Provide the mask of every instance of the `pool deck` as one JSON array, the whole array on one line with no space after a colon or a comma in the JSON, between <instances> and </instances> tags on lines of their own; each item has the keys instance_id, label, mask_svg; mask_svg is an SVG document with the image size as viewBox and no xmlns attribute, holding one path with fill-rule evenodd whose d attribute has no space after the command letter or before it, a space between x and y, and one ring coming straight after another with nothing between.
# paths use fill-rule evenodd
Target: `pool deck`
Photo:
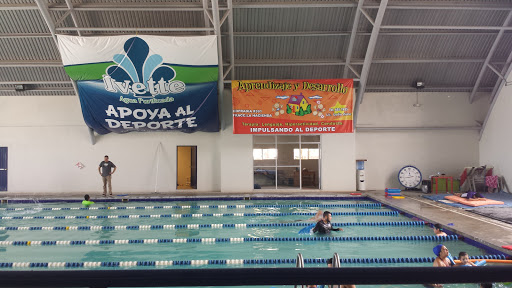
<instances>
[{"instance_id":1,"label":"pool deck","mask_svg":"<svg viewBox=\"0 0 512 288\"><path fill-rule=\"evenodd\" d=\"M500 247L504 245L512 245L512 225L507 223L492 219L460 209L422 198L423 193L415 192L401 192L405 199L395 199L384 197L384 191L365 191L362 195L378 201L431 223L439 223L447 230L459 235L467 237L511 256L512 251ZM166 193L162 192L134 193L125 193L129 196L115 196L111 198L103 198L100 193L90 193L92 200L109 199L161 198L176 197L266 197L272 196L277 197L294 197L351 196L349 192L328 192L316 190L288 191L279 191L271 190L267 191L263 190L245 193L235 192L200 192L193 190L186 190L182 191ZM57 194L45 193L43 198L41 193L11 193L1 193L0 200L19 199L82 199L84 192L77 193Z\"/></svg>"}]
</instances>

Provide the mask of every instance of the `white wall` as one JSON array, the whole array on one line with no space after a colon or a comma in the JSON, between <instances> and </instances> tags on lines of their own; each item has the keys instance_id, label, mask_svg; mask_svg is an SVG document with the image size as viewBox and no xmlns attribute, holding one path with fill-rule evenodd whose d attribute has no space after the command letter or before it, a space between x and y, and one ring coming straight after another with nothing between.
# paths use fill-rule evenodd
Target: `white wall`
<instances>
[{"instance_id":1,"label":"white wall","mask_svg":"<svg viewBox=\"0 0 512 288\"><path fill-rule=\"evenodd\" d=\"M512 155L511 151L512 135L512 86L503 86L503 87L495 102L480 141L480 165L490 165L494 166L494 174L499 175L503 175L508 182L510 188L512 181ZM512 73L507 79L512 82Z\"/></svg>"},{"instance_id":2,"label":"white wall","mask_svg":"<svg viewBox=\"0 0 512 288\"><path fill-rule=\"evenodd\" d=\"M479 161L478 140L479 135L477 130L411 130L360 132L356 132L356 159L368 159L365 166L367 189L382 189L388 187L399 187L397 176L399 169L406 165L413 165L419 168L425 180L430 175L439 172L452 176L460 176L463 167L478 165ZM475 120L483 121L489 103L483 98L470 105L468 99L469 93L425 93L419 93L419 101L422 107L412 107L416 100L416 93L369 93L365 95L364 101L360 108L358 127L453 127L476 126Z\"/></svg>"},{"instance_id":3,"label":"white wall","mask_svg":"<svg viewBox=\"0 0 512 288\"><path fill-rule=\"evenodd\" d=\"M246 134L233 134L232 113L232 99L230 91L226 91L224 99L223 111L225 129L221 133L220 142L221 152L221 191L226 192L247 192L253 190L253 180L252 135Z\"/></svg>"},{"instance_id":4,"label":"white wall","mask_svg":"<svg viewBox=\"0 0 512 288\"><path fill-rule=\"evenodd\" d=\"M100 135L96 144L91 146L87 129L83 121L79 102L76 97L0 97L0 146L9 146L9 192L50 192L55 193L78 192L92 192L101 193L101 179L97 173L97 166L106 153L119 168L113 178L114 193L154 191L158 175L157 192L176 192L176 145L198 145L198 191L248 192L253 191L252 152L252 135L232 135L231 94L226 90L223 109L225 129L219 133L194 133L154 132ZM355 158L366 158L367 189L380 189L397 185L396 174L401 166L409 164L416 165L427 176L439 171L458 176L462 167L479 164L478 132L466 130L440 131L359 132L354 134L325 134L321 136L322 149L321 184L324 191L355 191ZM404 126L475 126L474 120L483 120L488 104L484 99L468 105L468 93L453 93L449 95L441 93L422 93L420 98L421 108L412 108L415 99L414 94L400 93L368 93L360 109L359 126L371 127ZM157 175L157 148L160 142L161 146ZM81 170L74 166L80 160L86 167Z\"/></svg>"},{"instance_id":5,"label":"white wall","mask_svg":"<svg viewBox=\"0 0 512 288\"><path fill-rule=\"evenodd\" d=\"M354 191L356 182L355 179L356 171L355 169L356 165L355 161L356 157L356 136L354 133L346 134L323 134L321 137L322 152L321 173L322 177L321 181L322 185L322 190L329 191Z\"/></svg>"},{"instance_id":6,"label":"white wall","mask_svg":"<svg viewBox=\"0 0 512 288\"><path fill-rule=\"evenodd\" d=\"M94 192L101 193L102 185L97 169L105 154L110 155L110 160L116 164L118 168L112 180L115 193L130 192L154 192L157 175L157 146L161 143L157 191L176 191L176 145L198 145L198 191L220 191L220 157L218 151L218 133L196 133L192 134L156 132L99 135L96 145L91 145L87 128L83 122L79 102L76 97L59 97L0 97L0 145L9 147L9 164L8 176L9 192L45 192L54 193L77 192ZM81 161L86 167L80 170L74 165Z\"/></svg>"}]
</instances>

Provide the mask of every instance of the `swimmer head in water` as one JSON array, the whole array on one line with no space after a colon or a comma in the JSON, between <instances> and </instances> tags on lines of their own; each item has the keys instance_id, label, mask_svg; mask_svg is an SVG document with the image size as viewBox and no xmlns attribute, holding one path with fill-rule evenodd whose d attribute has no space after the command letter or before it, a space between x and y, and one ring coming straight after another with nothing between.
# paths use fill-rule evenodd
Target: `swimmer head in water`
<instances>
[{"instance_id":1,"label":"swimmer head in water","mask_svg":"<svg viewBox=\"0 0 512 288\"><path fill-rule=\"evenodd\" d=\"M439 258L443 259L449 256L449 251L447 247L441 244L438 245L433 248L433 250L434 254L438 256Z\"/></svg>"}]
</instances>

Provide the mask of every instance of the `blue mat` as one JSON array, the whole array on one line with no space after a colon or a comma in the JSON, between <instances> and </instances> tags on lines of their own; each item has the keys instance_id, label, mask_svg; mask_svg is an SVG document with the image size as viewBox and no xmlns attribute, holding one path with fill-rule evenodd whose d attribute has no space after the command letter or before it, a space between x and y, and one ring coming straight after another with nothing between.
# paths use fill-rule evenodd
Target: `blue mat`
<instances>
[{"instance_id":1,"label":"blue mat","mask_svg":"<svg viewBox=\"0 0 512 288\"><path fill-rule=\"evenodd\" d=\"M443 197L450 195L445 193L439 194L423 195L423 198L427 198L427 199L439 202L453 207L462 208L468 210L485 207L497 207L495 208L504 207L512 207L512 193L500 192L498 193L479 193L485 198L503 202L506 204L500 205L484 205L476 207L473 207L462 204L456 203L447 203L440 200L447 200Z\"/></svg>"}]
</instances>

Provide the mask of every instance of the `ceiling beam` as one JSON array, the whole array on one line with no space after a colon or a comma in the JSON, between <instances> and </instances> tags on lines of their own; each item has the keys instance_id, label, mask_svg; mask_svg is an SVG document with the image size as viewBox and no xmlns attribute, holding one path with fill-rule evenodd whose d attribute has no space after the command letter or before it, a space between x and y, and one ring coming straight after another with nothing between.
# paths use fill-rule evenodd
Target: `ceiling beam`
<instances>
[{"instance_id":1,"label":"ceiling beam","mask_svg":"<svg viewBox=\"0 0 512 288\"><path fill-rule=\"evenodd\" d=\"M325 31L307 32L234 32L233 36L236 37L322 37L351 36L351 31L342 31L338 32L334 31ZM387 32L381 31L378 35L387 36L406 36L429 35L480 35L484 36L491 35L496 35L499 33L495 31L480 30L478 31L428 31L421 30L414 32ZM0 34L0 38L47 38L53 36L49 33L8 33L4 34ZM356 36L370 36L371 32L357 32ZM118 35L114 33L112 34L94 34L94 36L113 35ZM223 33L222 36L229 37L229 33ZM508 32L504 32L507 34L512 33ZM205 25L208 29L209 26ZM117 30L111 30L114 32ZM210 30L205 32L211 32ZM150 32L155 30L151 30Z\"/></svg>"},{"instance_id":2,"label":"ceiling beam","mask_svg":"<svg viewBox=\"0 0 512 288\"><path fill-rule=\"evenodd\" d=\"M480 135L479 141L482 137L484 132L489 118L492 112L496 102L499 97L500 92L507 83L507 78L511 75L512 71L512 50L509 55L507 63L502 70L502 74L503 74L505 79L498 79L498 80L491 94L491 103L481 128Z\"/></svg>"},{"instance_id":3,"label":"ceiling beam","mask_svg":"<svg viewBox=\"0 0 512 288\"><path fill-rule=\"evenodd\" d=\"M501 74L502 73L498 71L494 66L489 63L488 62L487 67L490 69L501 79L504 80L506 80L505 76Z\"/></svg>"},{"instance_id":4,"label":"ceiling beam","mask_svg":"<svg viewBox=\"0 0 512 288\"><path fill-rule=\"evenodd\" d=\"M343 78L347 78L348 76L348 72L349 68L357 75L359 74L354 71L350 65L352 56L352 52L355 41L357 31L361 12L361 8L364 2L364 0L358 0L358 5L356 11L355 9L354 19L352 27L352 30L350 34L350 38L348 47L345 59L346 59L345 62L349 65L345 65L343 74Z\"/></svg>"},{"instance_id":5,"label":"ceiling beam","mask_svg":"<svg viewBox=\"0 0 512 288\"><path fill-rule=\"evenodd\" d=\"M223 116L223 110L224 110L223 106L224 86L224 72L222 43L221 32L221 25L219 5L218 0L211 0L212 6L212 14L214 31L217 38L217 44L218 66L218 94L219 114ZM221 130L224 130L224 117L219 117L220 124Z\"/></svg>"},{"instance_id":6,"label":"ceiling beam","mask_svg":"<svg viewBox=\"0 0 512 288\"><path fill-rule=\"evenodd\" d=\"M375 23L372 30L372 33L369 40L361 74L358 91L356 95L354 111L353 112L353 122L354 128L356 127L359 107L362 102L369 74L370 67L372 63L374 51L376 46L377 40L384 15L388 4L388 0L381 0L377 14L375 19Z\"/></svg>"},{"instance_id":7,"label":"ceiling beam","mask_svg":"<svg viewBox=\"0 0 512 288\"><path fill-rule=\"evenodd\" d=\"M158 12L163 11L169 12L170 11L174 11L178 12L183 11L189 11L204 12L205 6L201 4L202 5L197 5L185 4L173 3L171 7L171 5L163 5L155 3L144 3L137 5L125 3L121 4L85 4L75 5L74 8L75 11L114 11L112 12L121 11L143 11L147 12L158 11ZM49 11L65 11L69 9L65 6L57 5L53 5L49 7ZM220 11L228 9L225 7L219 7ZM210 7L206 6L206 10Z\"/></svg>"},{"instance_id":8,"label":"ceiling beam","mask_svg":"<svg viewBox=\"0 0 512 288\"><path fill-rule=\"evenodd\" d=\"M55 30L59 32L64 31L111 31L134 32L158 31L163 32L197 32L210 31L214 31L214 28L200 27L177 27L173 28L167 27L168 28L156 27L151 28L149 27L117 27L119 28L113 27L60 27L55 29Z\"/></svg>"},{"instance_id":9,"label":"ceiling beam","mask_svg":"<svg viewBox=\"0 0 512 288\"><path fill-rule=\"evenodd\" d=\"M344 61L337 59L311 59L307 60L299 59L280 60L266 59L233 59L234 66L243 67L268 66L330 66L351 65L346 69L352 69L354 73L358 74L357 70L353 67L354 65L359 66L364 65L364 59L353 59L349 65ZM417 64L440 63L483 63L486 59L462 58L416 59L405 59L374 59L370 62L373 64ZM60 60L44 60L40 61L0 61L0 67L62 67L63 65ZM495 64L505 64L507 60L499 60L492 62ZM225 62L224 65L229 66L232 62Z\"/></svg>"},{"instance_id":10,"label":"ceiling beam","mask_svg":"<svg viewBox=\"0 0 512 288\"><path fill-rule=\"evenodd\" d=\"M367 86L365 91L392 91L411 92L415 92L418 90L414 87L410 86L379 86L373 85L375 86ZM436 86L432 87L426 87L421 90L423 92L447 91L452 91L454 92L459 91L470 92L473 87L471 86L455 86L451 87L447 86ZM488 92L492 91L493 87L481 87L478 89L482 92Z\"/></svg>"},{"instance_id":11,"label":"ceiling beam","mask_svg":"<svg viewBox=\"0 0 512 288\"><path fill-rule=\"evenodd\" d=\"M384 131L393 131L414 130L468 130L479 130L482 128L479 126L433 126L411 127L366 127L362 126L364 127L357 127L357 132L361 132Z\"/></svg>"},{"instance_id":12,"label":"ceiling beam","mask_svg":"<svg viewBox=\"0 0 512 288\"><path fill-rule=\"evenodd\" d=\"M508 11L512 10L512 6L505 4L494 4L487 2L488 3L473 4L463 3L465 4L459 3L462 1L452 1L447 3L438 1L433 5L427 1L411 1L408 3L404 3L388 5L388 9L396 9L398 10L402 9L411 10L476 10L480 11L485 10L489 10L494 11L499 10ZM380 7L377 5L366 5L362 8L367 9L377 9Z\"/></svg>"},{"instance_id":13,"label":"ceiling beam","mask_svg":"<svg viewBox=\"0 0 512 288\"><path fill-rule=\"evenodd\" d=\"M66 81L28 81L22 80L24 81L0 81L0 85L15 85L19 84L34 85L72 85L72 83L70 80Z\"/></svg>"},{"instance_id":14,"label":"ceiling beam","mask_svg":"<svg viewBox=\"0 0 512 288\"><path fill-rule=\"evenodd\" d=\"M202 0L203 15L205 26L206 28L210 28L213 23L212 24L213 20L212 17L211 17L208 9L209 7L207 0ZM210 31L206 31L205 34L207 35L211 35Z\"/></svg>"},{"instance_id":15,"label":"ceiling beam","mask_svg":"<svg viewBox=\"0 0 512 288\"><path fill-rule=\"evenodd\" d=\"M381 27L381 29L389 29L412 30L466 30L495 30L502 31L506 30L508 31L512 30L512 27L494 26L432 26L416 25L418 26L410 25L386 25Z\"/></svg>"},{"instance_id":16,"label":"ceiling beam","mask_svg":"<svg viewBox=\"0 0 512 288\"><path fill-rule=\"evenodd\" d=\"M376 24L375 23L374 19L372 19L372 18L367 12L367 11L361 8L358 8L358 9L372 25L372 26Z\"/></svg>"},{"instance_id":17,"label":"ceiling beam","mask_svg":"<svg viewBox=\"0 0 512 288\"><path fill-rule=\"evenodd\" d=\"M35 0L35 1L40 12L53 38L56 45L57 47L58 45L56 34L55 25L53 22L48 10L47 3L42 1L43 0Z\"/></svg>"},{"instance_id":18,"label":"ceiling beam","mask_svg":"<svg viewBox=\"0 0 512 288\"><path fill-rule=\"evenodd\" d=\"M234 30L234 26L233 13L234 13L232 0L227 0L228 12L229 13L228 18L228 39L229 47L230 65L231 69L230 70L231 80L232 80L236 79L235 68L235 59Z\"/></svg>"},{"instance_id":19,"label":"ceiling beam","mask_svg":"<svg viewBox=\"0 0 512 288\"><path fill-rule=\"evenodd\" d=\"M504 30L500 30L491 47L486 58L484 63L481 68L477 78L475 82L473 90L469 98L469 103L473 103L474 98L481 81L489 63L493 56L495 51L497 48L502 37L504 33ZM509 23L512 18L512 12L511 10L508 14L508 15L503 24L503 27L506 27Z\"/></svg>"},{"instance_id":20,"label":"ceiling beam","mask_svg":"<svg viewBox=\"0 0 512 288\"><path fill-rule=\"evenodd\" d=\"M71 15L72 21L74 26L77 27L78 27L78 24L76 16L72 3L71 4L70 0L65 0L67 6ZM80 30L77 30L78 36L82 37L82 34Z\"/></svg>"},{"instance_id":21,"label":"ceiling beam","mask_svg":"<svg viewBox=\"0 0 512 288\"><path fill-rule=\"evenodd\" d=\"M512 6L505 4L494 4L490 3L470 4L466 3L462 4L458 1L452 1L448 3L444 3L440 2L433 5L424 1L416 1L411 3L389 4L386 9L427 10L467 10L490 11L508 11L512 10ZM155 3L142 3L142 5L124 4L81 4L76 6L74 10L91 11L131 11L202 11L203 9L200 5L182 4L173 3L172 7ZM275 3L269 2L265 3L259 2L239 2L232 7L235 9L250 9L273 8L354 8L358 5L354 3L348 3L344 1L325 3L315 1L307 2L283 2ZM4 4L0 6L0 10L37 10L38 6L31 4ZM67 7L60 5L51 5L49 10L67 10ZM364 9L378 9L379 5L368 4L361 7ZM228 10L224 7L220 7L220 10Z\"/></svg>"},{"instance_id":22,"label":"ceiling beam","mask_svg":"<svg viewBox=\"0 0 512 288\"><path fill-rule=\"evenodd\" d=\"M51 91L72 90L73 81L0 81L0 85L12 86L21 84L30 85L64 85L59 87L38 87L39 90ZM396 92L407 92L416 91L416 89L410 86L367 86L365 91L373 91ZM473 88L469 86L453 87L437 86L439 87L427 87L421 90L424 92L434 92L438 91L455 92L469 92ZM480 87L479 90L483 92L491 92L493 89L493 87ZM229 80L224 80L225 84L229 84L233 81ZM2 87L2 89L7 90L13 90L10 88Z\"/></svg>"},{"instance_id":23,"label":"ceiling beam","mask_svg":"<svg viewBox=\"0 0 512 288\"><path fill-rule=\"evenodd\" d=\"M56 35L56 31L55 24L52 19L49 13L48 9L47 2L43 2L43 0L35 0L40 12L46 23L54 40L57 47L58 49L58 40ZM95 143L95 137L94 132L92 128L88 127L89 132L92 145L96 144ZM76 96L78 97L79 93L78 92L77 86L74 80L70 79L72 87L74 91Z\"/></svg>"}]
</instances>

